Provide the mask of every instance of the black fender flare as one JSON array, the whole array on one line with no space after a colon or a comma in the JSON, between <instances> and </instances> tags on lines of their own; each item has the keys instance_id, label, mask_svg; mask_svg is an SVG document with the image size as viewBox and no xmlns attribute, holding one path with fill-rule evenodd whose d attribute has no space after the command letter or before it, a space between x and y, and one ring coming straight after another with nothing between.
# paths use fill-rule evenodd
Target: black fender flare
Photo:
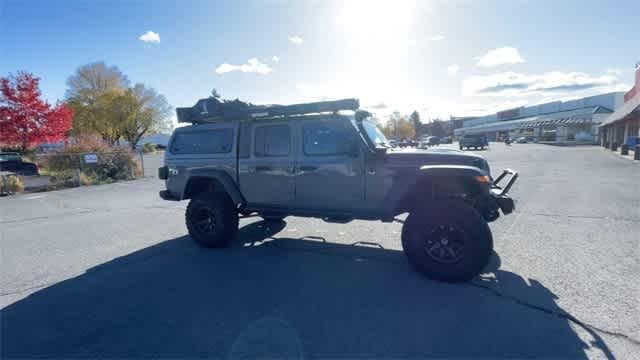
<instances>
[{"instance_id":1,"label":"black fender flare","mask_svg":"<svg viewBox=\"0 0 640 360\"><path fill-rule=\"evenodd\" d=\"M212 179L221 184L232 200L235 205L245 205L246 201L233 178L224 170L201 168L187 169L186 179L182 194L183 199L190 181L197 178Z\"/></svg>"},{"instance_id":2,"label":"black fender flare","mask_svg":"<svg viewBox=\"0 0 640 360\"><path fill-rule=\"evenodd\" d=\"M392 189L403 189L400 191L390 191L387 195L384 202L388 206L385 210L385 217L387 220L395 217L402 206L402 202L414 188L414 186L425 178L436 177L440 179L445 178L463 177L474 178L473 184L476 184L479 191L488 192L490 187L488 185L491 181L489 174L485 171L477 167L462 165L428 165L422 166L411 173L400 173L394 179ZM475 177L483 177L487 182L483 183Z\"/></svg>"}]
</instances>

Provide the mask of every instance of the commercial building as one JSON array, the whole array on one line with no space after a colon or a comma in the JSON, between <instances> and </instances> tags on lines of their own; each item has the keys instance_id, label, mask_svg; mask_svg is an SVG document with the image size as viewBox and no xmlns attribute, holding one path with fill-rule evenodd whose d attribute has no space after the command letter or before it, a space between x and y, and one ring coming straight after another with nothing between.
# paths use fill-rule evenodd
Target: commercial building
<instances>
[{"instance_id":1,"label":"commercial building","mask_svg":"<svg viewBox=\"0 0 640 360\"><path fill-rule=\"evenodd\" d=\"M540 141L559 142L598 143L599 137L599 125L609 118L616 108L622 105L624 101L624 92L614 92L565 102L558 101L532 106L522 107L506 110L490 115L464 121L463 127L454 131L457 137L467 134L482 134L487 136L489 140L496 141L507 135L511 137L524 136L534 136Z\"/></svg>"},{"instance_id":2,"label":"commercial building","mask_svg":"<svg viewBox=\"0 0 640 360\"><path fill-rule=\"evenodd\" d=\"M633 150L640 141L640 66L638 66L635 75L635 84L624 96L624 103L600 125L601 135L601 144L606 147L616 150L618 146L625 144Z\"/></svg>"}]
</instances>

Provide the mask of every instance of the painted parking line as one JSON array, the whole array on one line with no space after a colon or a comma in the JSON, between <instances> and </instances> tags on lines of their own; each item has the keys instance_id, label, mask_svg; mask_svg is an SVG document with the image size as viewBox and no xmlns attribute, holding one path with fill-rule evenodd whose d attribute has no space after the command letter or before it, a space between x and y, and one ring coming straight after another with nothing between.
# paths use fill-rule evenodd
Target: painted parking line
<instances>
[{"instance_id":1,"label":"painted parking line","mask_svg":"<svg viewBox=\"0 0 640 360\"><path fill-rule=\"evenodd\" d=\"M26 200L31 200L43 198L47 197L47 195L33 195L31 196L25 197Z\"/></svg>"}]
</instances>

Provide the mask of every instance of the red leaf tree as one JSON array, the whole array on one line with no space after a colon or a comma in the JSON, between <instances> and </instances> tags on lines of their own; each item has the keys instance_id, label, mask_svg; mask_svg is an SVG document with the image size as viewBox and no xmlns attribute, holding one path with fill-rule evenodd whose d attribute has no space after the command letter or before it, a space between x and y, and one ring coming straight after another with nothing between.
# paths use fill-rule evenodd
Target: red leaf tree
<instances>
[{"instance_id":1,"label":"red leaf tree","mask_svg":"<svg viewBox=\"0 0 640 360\"><path fill-rule=\"evenodd\" d=\"M41 99L41 93L39 89L39 79L32 74L20 71L16 76L10 75L5 78L0 78L0 144L7 146L17 147L22 150L26 150L40 143L58 141L64 139L72 125L73 111L63 103L58 103L54 106Z\"/></svg>"}]
</instances>

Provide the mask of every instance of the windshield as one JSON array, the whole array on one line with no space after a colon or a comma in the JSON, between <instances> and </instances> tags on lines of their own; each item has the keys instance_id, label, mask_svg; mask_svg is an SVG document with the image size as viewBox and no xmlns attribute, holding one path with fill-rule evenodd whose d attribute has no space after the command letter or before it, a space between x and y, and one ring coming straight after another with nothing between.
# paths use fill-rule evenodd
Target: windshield
<instances>
[{"instance_id":1,"label":"windshield","mask_svg":"<svg viewBox=\"0 0 640 360\"><path fill-rule=\"evenodd\" d=\"M0 161L16 161L20 160L20 156L18 154L14 153L4 153L0 154Z\"/></svg>"},{"instance_id":2,"label":"windshield","mask_svg":"<svg viewBox=\"0 0 640 360\"><path fill-rule=\"evenodd\" d=\"M381 145L387 147L389 146L387 139L383 133L376 125L376 124L370 121L363 121L362 124L367 136L375 146Z\"/></svg>"}]
</instances>

